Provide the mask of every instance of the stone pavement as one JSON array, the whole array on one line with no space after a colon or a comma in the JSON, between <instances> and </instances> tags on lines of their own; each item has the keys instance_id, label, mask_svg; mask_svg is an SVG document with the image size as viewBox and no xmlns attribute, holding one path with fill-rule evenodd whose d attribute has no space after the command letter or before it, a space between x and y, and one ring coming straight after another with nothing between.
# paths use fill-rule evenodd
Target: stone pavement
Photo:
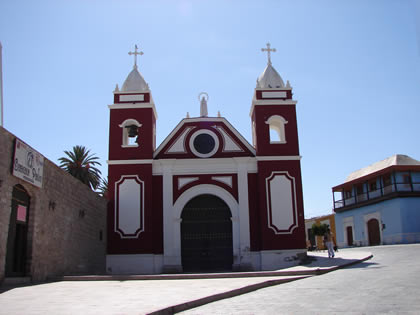
<instances>
[{"instance_id":1,"label":"stone pavement","mask_svg":"<svg viewBox=\"0 0 420 315\"><path fill-rule=\"evenodd\" d=\"M62 281L19 287L0 287L0 314L144 314L172 314L214 301L253 291L258 289L308 277L332 271L371 258L371 253L360 250L351 252L339 251L334 259L328 259L326 252L315 252L309 253L312 263L302 266L297 266L272 272L235 273L217 274L205 274L196 279L190 275L135 276L67 277Z\"/></svg>"}]
</instances>

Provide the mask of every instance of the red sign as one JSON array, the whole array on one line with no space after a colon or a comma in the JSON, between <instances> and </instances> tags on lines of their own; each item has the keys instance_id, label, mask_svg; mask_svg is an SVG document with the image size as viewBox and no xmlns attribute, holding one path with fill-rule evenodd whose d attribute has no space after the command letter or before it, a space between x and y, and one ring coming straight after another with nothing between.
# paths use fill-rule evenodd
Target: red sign
<instances>
[{"instance_id":1,"label":"red sign","mask_svg":"<svg viewBox=\"0 0 420 315\"><path fill-rule=\"evenodd\" d=\"M17 220L22 222L26 222L26 216L27 208L25 206L19 205L18 204L17 211Z\"/></svg>"}]
</instances>

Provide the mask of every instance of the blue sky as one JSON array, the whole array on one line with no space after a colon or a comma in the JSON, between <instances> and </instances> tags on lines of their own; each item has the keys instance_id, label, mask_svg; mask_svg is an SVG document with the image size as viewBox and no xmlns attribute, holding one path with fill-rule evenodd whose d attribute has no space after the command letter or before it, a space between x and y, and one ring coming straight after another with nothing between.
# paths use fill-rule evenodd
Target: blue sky
<instances>
[{"instance_id":1,"label":"blue sky","mask_svg":"<svg viewBox=\"0 0 420 315\"><path fill-rule=\"evenodd\" d=\"M127 54L137 44L145 54L138 59L139 69L151 88L159 117L157 123L157 144L161 143L188 111L191 116L199 116L198 94L203 91L209 94L209 116L216 116L218 110L252 143L249 112L256 79L265 67L267 59L261 49L269 41L278 52L272 54L273 65L285 81L289 80L294 89L294 98L298 101L297 110L306 218L330 213L332 206L331 187L342 183L350 172L398 153L420 160L419 134L418 129L420 97L419 4L413 1L215 1L78 1L4 1L0 2L0 39L3 51L4 127L54 162L75 145L85 145L100 157L102 173L107 174L109 108L116 83L121 86L132 67L134 59Z\"/></svg>"}]
</instances>

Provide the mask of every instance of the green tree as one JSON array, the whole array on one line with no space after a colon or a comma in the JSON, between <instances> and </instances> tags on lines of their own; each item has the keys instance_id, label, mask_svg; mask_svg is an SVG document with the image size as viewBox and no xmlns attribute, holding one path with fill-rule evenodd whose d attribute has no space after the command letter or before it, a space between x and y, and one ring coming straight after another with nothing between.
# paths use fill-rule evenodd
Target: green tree
<instances>
[{"instance_id":1,"label":"green tree","mask_svg":"<svg viewBox=\"0 0 420 315\"><path fill-rule=\"evenodd\" d=\"M329 229L329 225L324 223L325 224L317 224L315 222L312 226L312 230L313 234L319 236L323 236Z\"/></svg>"},{"instance_id":2,"label":"green tree","mask_svg":"<svg viewBox=\"0 0 420 315\"><path fill-rule=\"evenodd\" d=\"M93 154L90 154L90 150L88 150L83 146L77 145L73 147L72 151L63 151L67 156L59 158L60 163L60 167L65 170L73 176L81 181L92 189L95 190L101 182L101 173L99 169L95 167L102 165L96 160L100 159Z\"/></svg>"},{"instance_id":3,"label":"green tree","mask_svg":"<svg viewBox=\"0 0 420 315\"><path fill-rule=\"evenodd\" d=\"M102 179L98 188L98 192L100 196L107 198L108 196L108 180L106 179Z\"/></svg>"}]
</instances>

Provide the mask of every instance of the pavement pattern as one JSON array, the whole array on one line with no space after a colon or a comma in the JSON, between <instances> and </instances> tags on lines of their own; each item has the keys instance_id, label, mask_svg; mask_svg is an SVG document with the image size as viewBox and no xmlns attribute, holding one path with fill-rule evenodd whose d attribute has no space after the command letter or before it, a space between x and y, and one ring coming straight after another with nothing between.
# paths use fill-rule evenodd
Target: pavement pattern
<instances>
[{"instance_id":1,"label":"pavement pattern","mask_svg":"<svg viewBox=\"0 0 420 315\"><path fill-rule=\"evenodd\" d=\"M0 287L0 314L147 314L169 314L205 303L241 294L245 299L248 294L242 294L265 287L269 287L281 283L335 270L339 267L359 262L370 257L371 253L363 250L352 251L339 251L334 259L327 258L326 252L310 253L316 260L305 266L297 266L281 270L277 275L266 276L262 273L254 273L237 278L237 274L231 273L236 277L225 275L229 278L201 279L182 279L182 275L177 279L168 280L163 277L159 280L121 280L109 278L102 280L87 279L80 278L75 281L62 281L19 287ZM206 310L192 309L197 314L206 314ZM283 271L292 272L292 275L280 275ZM236 309L231 311L236 313Z\"/></svg>"}]
</instances>

